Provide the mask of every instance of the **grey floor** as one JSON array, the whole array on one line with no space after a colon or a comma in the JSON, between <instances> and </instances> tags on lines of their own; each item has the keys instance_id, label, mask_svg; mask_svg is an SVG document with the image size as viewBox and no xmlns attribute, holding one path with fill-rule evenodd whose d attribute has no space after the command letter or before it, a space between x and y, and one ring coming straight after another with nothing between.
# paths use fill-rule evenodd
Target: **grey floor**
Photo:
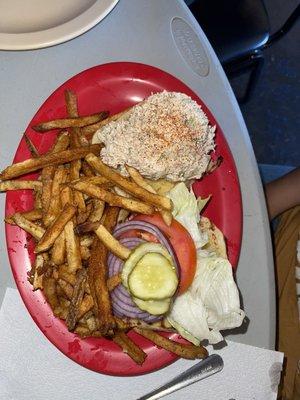
<instances>
[{"instance_id":1,"label":"grey floor","mask_svg":"<svg viewBox=\"0 0 300 400\"><path fill-rule=\"evenodd\" d=\"M265 64L256 89L248 103L240 106L249 130L258 163L300 166L300 19L291 30L282 40L265 51ZM279 28L300 1L294 0L265 0L265 4L268 11L272 32ZM237 82L232 82L232 86L236 89Z\"/></svg>"},{"instance_id":2,"label":"grey floor","mask_svg":"<svg viewBox=\"0 0 300 400\"><path fill-rule=\"evenodd\" d=\"M265 63L259 81L252 96L247 104L240 106L248 128L258 163L278 165L300 166L300 19L283 39L264 51ZM300 0L263 0L268 12L271 28L271 33L279 29L298 4ZM247 80L247 74L231 80L232 87L237 95L242 94Z\"/></svg>"}]
</instances>

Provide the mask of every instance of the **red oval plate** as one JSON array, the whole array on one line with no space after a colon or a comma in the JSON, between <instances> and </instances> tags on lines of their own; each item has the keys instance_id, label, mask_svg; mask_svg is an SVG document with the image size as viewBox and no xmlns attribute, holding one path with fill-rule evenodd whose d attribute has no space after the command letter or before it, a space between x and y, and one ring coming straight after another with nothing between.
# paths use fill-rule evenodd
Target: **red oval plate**
<instances>
[{"instance_id":1,"label":"red oval plate","mask_svg":"<svg viewBox=\"0 0 300 400\"><path fill-rule=\"evenodd\" d=\"M242 217L240 189L234 161L221 129L208 109L192 90L175 77L159 69L144 64L121 62L97 66L80 73L69 80L61 86L45 101L28 126L26 132L41 153L46 152L54 141L56 133L38 134L29 127L42 121L65 116L64 89L72 89L78 94L79 112L83 115L103 110L109 110L112 115L141 101L152 93L159 92L163 90L183 92L190 96L202 106L212 125L216 125L216 155L222 155L224 161L217 170L194 185L196 195L206 196L212 193L212 198L205 213L224 233L227 240L229 258L235 268L237 264L241 241ZM34 292L27 280L27 273L34 258L32 241L22 229L6 224L7 248L14 277L21 296L34 321L51 342L66 355L78 363L95 371L111 375L128 376L151 372L167 365L178 358L163 349L159 349L150 342L134 333L129 334L147 353L147 358L143 366L138 366L111 341L95 338L82 339L68 331L63 321L54 317L49 306L45 301L41 291ZM18 211L29 210L33 204L33 198L30 190L8 192L6 203L6 216ZM30 154L23 138L17 150L14 160L16 162L29 158ZM29 177L36 177L32 173ZM175 334L171 338L178 338Z\"/></svg>"}]
</instances>

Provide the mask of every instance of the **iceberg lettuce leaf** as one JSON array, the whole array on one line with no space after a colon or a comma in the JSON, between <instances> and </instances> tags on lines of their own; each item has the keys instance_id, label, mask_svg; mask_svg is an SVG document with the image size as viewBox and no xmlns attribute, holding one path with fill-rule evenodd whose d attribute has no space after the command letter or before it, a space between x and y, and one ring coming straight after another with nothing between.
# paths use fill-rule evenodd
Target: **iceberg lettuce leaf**
<instances>
[{"instance_id":1,"label":"iceberg lettuce leaf","mask_svg":"<svg viewBox=\"0 0 300 400\"><path fill-rule=\"evenodd\" d=\"M173 209L172 214L175 219L179 222L187 229L191 236L194 242L197 250L205 245L208 241L208 237L206 233L200 232L198 228L198 224L200 220L200 214L199 207L201 210L210 198L197 200L193 192L188 190L185 184L182 181L169 191L168 196L173 202Z\"/></svg>"},{"instance_id":2,"label":"iceberg lettuce leaf","mask_svg":"<svg viewBox=\"0 0 300 400\"><path fill-rule=\"evenodd\" d=\"M213 254L203 257L201 252L198 252L197 268L194 280L188 291L176 298L168 317L169 322L177 329L182 336L191 341L186 332L194 338L193 343L199 343L206 338L212 345L223 340L220 330L235 328L242 324L245 314L240 308L240 303L238 290L233 278L232 269L231 265L228 260L217 256Z\"/></svg>"}]
</instances>

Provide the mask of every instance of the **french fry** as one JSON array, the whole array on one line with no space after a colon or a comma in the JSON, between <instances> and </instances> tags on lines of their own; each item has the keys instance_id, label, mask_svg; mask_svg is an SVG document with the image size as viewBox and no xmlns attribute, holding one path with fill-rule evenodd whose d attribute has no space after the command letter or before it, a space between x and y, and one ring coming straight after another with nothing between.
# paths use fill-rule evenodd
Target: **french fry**
<instances>
[{"instance_id":1,"label":"french fry","mask_svg":"<svg viewBox=\"0 0 300 400\"><path fill-rule=\"evenodd\" d=\"M171 212L169 212L171 211L161 210L159 211L163 219L167 226L170 226L172 222L173 217Z\"/></svg>"},{"instance_id":2,"label":"french fry","mask_svg":"<svg viewBox=\"0 0 300 400\"><path fill-rule=\"evenodd\" d=\"M83 324L79 323L76 327L74 331L76 334L82 338L90 337L94 337L101 338L103 335L98 331L90 331L90 330L87 325L88 324Z\"/></svg>"},{"instance_id":3,"label":"french fry","mask_svg":"<svg viewBox=\"0 0 300 400\"><path fill-rule=\"evenodd\" d=\"M91 177L95 176L95 174L93 170L88 163L84 160L82 162L82 170L83 174L87 177Z\"/></svg>"},{"instance_id":4,"label":"french fry","mask_svg":"<svg viewBox=\"0 0 300 400\"><path fill-rule=\"evenodd\" d=\"M70 204L67 204L49 227L37 245L35 249L35 253L39 253L44 252L50 249L60 234L64 229L65 225L72 219L76 211L76 207Z\"/></svg>"},{"instance_id":5,"label":"french fry","mask_svg":"<svg viewBox=\"0 0 300 400\"><path fill-rule=\"evenodd\" d=\"M55 142L47 154L51 154L59 152L66 150L69 146L70 142L70 137L69 133L65 130L62 130L58 135Z\"/></svg>"},{"instance_id":6,"label":"french fry","mask_svg":"<svg viewBox=\"0 0 300 400\"><path fill-rule=\"evenodd\" d=\"M121 331L119 331L113 336L113 341L122 348L123 352L129 355L138 365L142 365L146 358L146 353L138 346L127 336L125 332Z\"/></svg>"},{"instance_id":7,"label":"french fry","mask_svg":"<svg viewBox=\"0 0 300 400\"><path fill-rule=\"evenodd\" d=\"M71 299L73 294L73 286L69 283L63 279L59 278L58 280L58 284L59 286L62 290L65 296L69 299Z\"/></svg>"},{"instance_id":8,"label":"french fry","mask_svg":"<svg viewBox=\"0 0 300 400\"><path fill-rule=\"evenodd\" d=\"M63 280L67 282L71 285L74 286L76 281L75 273L69 271L69 268L67 264L63 264L58 266L58 278Z\"/></svg>"},{"instance_id":9,"label":"french fry","mask_svg":"<svg viewBox=\"0 0 300 400\"><path fill-rule=\"evenodd\" d=\"M88 260L90 256L91 253L89 248L85 246L80 246L80 252L82 261L83 260Z\"/></svg>"},{"instance_id":10,"label":"french fry","mask_svg":"<svg viewBox=\"0 0 300 400\"><path fill-rule=\"evenodd\" d=\"M40 190L36 190L35 192L34 203L34 207L32 208L37 209L42 209L42 191Z\"/></svg>"},{"instance_id":11,"label":"french fry","mask_svg":"<svg viewBox=\"0 0 300 400\"><path fill-rule=\"evenodd\" d=\"M91 295L85 294L81 303L79 307L78 319L82 318L85 314L92 310L92 309L94 306L94 304L93 299Z\"/></svg>"},{"instance_id":12,"label":"french fry","mask_svg":"<svg viewBox=\"0 0 300 400\"><path fill-rule=\"evenodd\" d=\"M148 339L158 346L163 348L183 358L192 360L197 359L201 359L207 357L208 354L206 349L202 346L196 346L192 344L183 344L175 342L167 338L162 336L156 332L144 329L138 328L134 328L135 331L144 337Z\"/></svg>"},{"instance_id":13,"label":"french fry","mask_svg":"<svg viewBox=\"0 0 300 400\"><path fill-rule=\"evenodd\" d=\"M56 287L57 296L58 296L60 304L62 304L61 300L62 297L64 300L68 300L67 297L64 292L60 286L60 285L57 284ZM58 280L56 276L57 275L53 273L53 277L56 281L57 282ZM65 303L64 303L63 304L67 304Z\"/></svg>"},{"instance_id":14,"label":"french fry","mask_svg":"<svg viewBox=\"0 0 300 400\"><path fill-rule=\"evenodd\" d=\"M77 97L75 93L70 90L66 90L65 93L65 99L68 116L73 118L74 117L79 117L78 110ZM80 127L72 127L71 129L70 127L71 135L71 147L78 147L86 145L88 145L88 141L80 132Z\"/></svg>"},{"instance_id":15,"label":"french fry","mask_svg":"<svg viewBox=\"0 0 300 400\"><path fill-rule=\"evenodd\" d=\"M42 213L41 209L35 209L28 211L18 213L20 214L28 220L31 221L36 221L41 219L42 217ZM5 217L5 222L10 224L14 225L15 223L13 219L13 215L12 215Z\"/></svg>"},{"instance_id":16,"label":"french fry","mask_svg":"<svg viewBox=\"0 0 300 400\"><path fill-rule=\"evenodd\" d=\"M81 160L76 160L71 162L70 169L70 179L71 181L76 180L79 178L80 174L81 164ZM86 208L84 199L83 194L77 191L73 192L74 204L77 205L79 211L84 212L86 211Z\"/></svg>"},{"instance_id":17,"label":"french fry","mask_svg":"<svg viewBox=\"0 0 300 400\"><path fill-rule=\"evenodd\" d=\"M42 192L42 208L45 216L49 206L51 195L52 182L54 175L56 167L54 166L48 166L43 168L41 174L41 180L43 185ZM70 140L69 137L69 133L63 130L58 136L53 146L47 154L55 153L66 150L69 145Z\"/></svg>"},{"instance_id":18,"label":"french fry","mask_svg":"<svg viewBox=\"0 0 300 400\"><path fill-rule=\"evenodd\" d=\"M65 234L63 230L55 241L52 248L51 255L51 260L53 264L58 265L62 265L65 261L66 253L66 249Z\"/></svg>"},{"instance_id":19,"label":"french fry","mask_svg":"<svg viewBox=\"0 0 300 400\"><path fill-rule=\"evenodd\" d=\"M93 199L93 204L94 208L89 217L89 221L91 222L95 222L100 221L103 215L104 210L105 206L105 202L102 200L97 199Z\"/></svg>"},{"instance_id":20,"label":"french fry","mask_svg":"<svg viewBox=\"0 0 300 400\"><path fill-rule=\"evenodd\" d=\"M62 129L76 127L82 127L96 123L103 120L103 117L107 114L101 111L97 113L83 117L63 118L58 119L40 123L40 124L31 127L37 132L43 133L55 129Z\"/></svg>"},{"instance_id":21,"label":"french fry","mask_svg":"<svg viewBox=\"0 0 300 400\"><path fill-rule=\"evenodd\" d=\"M86 323L90 331L92 332L97 330L97 325L95 317L93 315L91 316L90 317L86 319Z\"/></svg>"},{"instance_id":22,"label":"french fry","mask_svg":"<svg viewBox=\"0 0 300 400\"><path fill-rule=\"evenodd\" d=\"M50 202L51 196L51 192L53 176L54 176L55 168L54 166L50 166L42 169L41 177L42 185L42 192L41 197L42 205L42 209L44 212L44 216L45 216L48 210Z\"/></svg>"},{"instance_id":23,"label":"french fry","mask_svg":"<svg viewBox=\"0 0 300 400\"><path fill-rule=\"evenodd\" d=\"M118 195L121 196L125 197L130 199L131 198L133 197L128 193L122 189L117 186L114 186L113 188L113 192Z\"/></svg>"},{"instance_id":24,"label":"french fry","mask_svg":"<svg viewBox=\"0 0 300 400\"><path fill-rule=\"evenodd\" d=\"M66 105L67 113L69 117L74 118L79 117L78 110L77 98L76 93L70 90L66 90L65 93L65 101ZM71 140L70 144L71 148L73 147L77 147L79 146L78 127L73 127L70 129L71 135Z\"/></svg>"},{"instance_id":25,"label":"french fry","mask_svg":"<svg viewBox=\"0 0 300 400\"><path fill-rule=\"evenodd\" d=\"M77 97L75 92L69 89L66 89L64 93L66 106L67 114L71 117L76 117L78 116L78 112Z\"/></svg>"},{"instance_id":26,"label":"french fry","mask_svg":"<svg viewBox=\"0 0 300 400\"><path fill-rule=\"evenodd\" d=\"M130 213L129 211L122 208L119 213L117 223L120 223L125 222L128 217Z\"/></svg>"},{"instance_id":27,"label":"french fry","mask_svg":"<svg viewBox=\"0 0 300 400\"><path fill-rule=\"evenodd\" d=\"M141 187L150 192L155 194L157 193L153 187L145 180L139 172L139 171L134 168L130 166L126 165L126 167L127 171L134 182ZM165 223L169 226L171 225L172 219L172 214L170 211L164 210L160 210L160 213Z\"/></svg>"},{"instance_id":28,"label":"french fry","mask_svg":"<svg viewBox=\"0 0 300 400\"><path fill-rule=\"evenodd\" d=\"M42 254L38 254L36 257L35 261L33 283L33 290L43 289L43 274L40 273L40 271L43 267L45 261L43 256Z\"/></svg>"},{"instance_id":29,"label":"french fry","mask_svg":"<svg viewBox=\"0 0 300 400\"><path fill-rule=\"evenodd\" d=\"M95 315L97 317L98 327L101 333L105 334L111 330L115 325L114 318L112 312L109 293L107 286L107 258L108 252L104 245L103 245L96 236L93 243L87 271L88 271L88 281L92 298L93 299ZM104 222L106 228L108 232L111 231L116 222L119 208L111 207L107 210Z\"/></svg>"},{"instance_id":30,"label":"french fry","mask_svg":"<svg viewBox=\"0 0 300 400\"><path fill-rule=\"evenodd\" d=\"M80 245L82 246L91 247L94 241L94 236L92 235L86 235L80 238Z\"/></svg>"},{"instance_id":31,"label":"french fry","mask_svg":"<svg viewBox=\"0 0 300 400\"><path fill-rule=\"evenodd\" d=\"M103 217L103 225L110 234L113 230L116 224L117 219L119 212L120 209L117 207L112 207L110 206L106 208L105 213Z\"/></svg>"},{"instance_id":32,"label":"french fry","mask_svg":"<svg viewBox=\"0 0 300 400\"><path fill-rule=\"evenodd\" d=\"M67 261L66 267L67 271L70 275L76 273L77 270L81 268L81 262L80 245L77 238L74 234L74 223L70 220L66 225L64 229L64 235L65 239L64 243L65 245L64 253L65 251L64 257ZM72 205L73 201L73 195L71 190L67 185L61 189L60 197L62 208L68 205Z\"/></svg>"},{"instance_id":33,"label":"french fry","mask_svg":"<svg viewBox=\"0 0 300 400\"><path fill-rule=\"evenodd\" d=\"M21 213L16 213L12 216L13 222L28 233L32 235L36 240L40 240L44 234L45 233L45 229L29 220L24 217Z\"/></svg>"},{"instance_id":34,"label":"french fry","mask_svg":"<svg viewBox=\"0 0 300 400\"><path fill-rule=\"evenodd\" d=\"M83 128L78 127L74 127L72 128L68 128L68 129L70 132L70 148L81 147L87 146L89 145L89 141L82 135L81 134L81 129Z\"/></svg>"},{"instance_id":35,"label":"french fry","mask_svg":"<svg viewBox=\"0 0 300 400\"><path fill-rule=\"evenodd\" d=\"M115 317L116 323L119 330L126 330L124 331L134 328L139 328L156 331L161 332L175 333L176 332L174 328L168 328L162 327L162 325L161 324L157 324L151 323L153 324L148 324L142 320L138 319L128 318L119 318Z\"/></svg>"},{"instance_id":36,"label":"french fry","mask_svg":"<svg viewBox=\"0 0 300 400\"><path fill-rule=\"evenodd\" d=\"M90 294L90 289L89 285L88 280L87 280L85 288L85 293Z\"/></svg>"},{"instance_id":37,"label":"french fry","mask_svg":"<svg viewBox=\"0 0 300 400\"><path fill-rule=\"evenodd\" d=\"M60 303L63 307L64 309L65 307L67 311L70 304L70 301L65 297L63 292L61 288L60 288L58 284L57 287L57 291L59 298ZM65 318L67 317L63 318L63 319L67 319Z\"/></svg>"},{"instance_id":38,"label":"french fry","mask_svg":"<svg viewBox=\"0 0 300 400\"><path fill-rule=\"evenodd\" d=\"M92 310L88 312L87 312L83 317L79 319L78 324L86 324L87 326L87 319L88 319L93 316L94 316L94 314Z\"/></svg>"},{"instance_id":39,"label":"french fry","mask_svg":"<svg viewBox=\"0 0 300 400\"><path fill-rule=\"evenodd\" d=\"M70 187L66 186L64 186L61 190L60 194L60 198L62 206L63 207L67 204L73 204L73 195L71 190Z\"/></svg>"},{"instance_id":40,"label":"french fry","mask_svg":"<svg viewBox=\"0 0 300 400\"><path fill-rule=\"evenodd\" d=\"M74 226L73 221L69 221L66 225L64 229L66 245L66 255L69 272L73 273L75 272L82 267L81 261L80 246L78 238L75 236L74 231Z\"/></svg>"},{"instance_id":41,"label":"french fry","mask_svg":"<svg viewBox=\"0 0 300 400\"><path fill-rule=\"evenodd\" d=\"M70 90L65 90L65 96L66 106L69 117L78 117L78 111L77 98L75 93ZM70 139L70 147L73 148L81 146L80 134L80 130L77 126L70 129L71 134ZM70 181L78 179L80 175L81 165L81 160L80 159L71 162L70 167ZM84 212L86 208L83 194L78 192L73 192L73 200L75 205L77 205L79 211ZM73 219L76 221L76 218Z\"/></svg>"},{"instance_id":42,"label":"french fry","mask_svg":"<svg viewBox=\"0 0 300 400\"><path fill-rule=\"evenodd\" d=\"M172 206L171 201L169 198L161 196L160 195L151 193L137 185L137 184L124 177L106 165L97 157L94 154L90 153L85 158L88 163L99 173L106 178L113 182L127 192L138 198L156 206L167 210L171 210Z\"/></svg>"},{"instance_id":43,"label":"french fry","mask_svg":"<svg viewBox=\"0 0 300 400\"><path fill-rule=\"evenodd\" d=\"M99 227L100 223L99 221L95 222L87 222L77 225L74 230L77 235L82 235L86 233L93 232Z\"/></svg>"},{"instance_id":44,"label":"french fry","mask_svg":"<svg viewBox=\"0 0 300 400\"><path fill-rule=\"evenodd\" d=\"M51 188L51 192L48 209L43 218L44 224L47 226L52 223L60 211L61 202L60 199L60 192L61 184L64 183L67 177L67 172L66 168L63 167L65 166L58 166L55 172L52 183Z\"/></svg>"},{"instance_id":45,"label":"french fry","mask_svg":"<svg viewBox=\"0 0 300 400\"><path fill-rule=\"evenodd\" d=\"M35 272L35 267L34 263L31 263L31 265L30 269L27 273L27 279L30 284L33 285L34 276Z\"/></svg>"},{"instance_id":46,"label":"french fry","mask_svg":"<svg viewBox=\"0 0 300 400\"><path fill-rule=\"evenodd\" d=\"M105 187L111 187L114 185L111 183L105 178L101 176L92 176L90 177L82 177L73 181L70 182L71 184L82 183L97 185Z\"/></svg>"},{"instance_id":47,"label":"french fry","mask_svg":"<svg viewBox=\"0 0 300 400\"><path fill-rule=\"evenodd\" d=\"M17 190L30 189L37 190L42 188L42 182L35 180L9 180L4 182L0 182L0 192L2 192L12 190Z\"/></svg>"},{"instance_id":48,"label":"french fry","mask_svg":"<svg viewBox=\"0 0 300 400\"><path fill-rule=\"evenodd\" d=\"M64 229L66 253L67 264L68 272L71 273L76 273L77 270L81 268L82 264L81 263L81 259L80 246L79 239L75 236L74 231L74 223L71 219L66 225ZM61 194L61 201L63 208L68 204L72 204L73 200L73 195L71 189L67 186L62 189Z\"/></svg>"},{"instance_id":49,"label":"french fry","mask_svg":"<svg viewBox=\"0 0 300 400\"><path fill-rule=\"evenodd\" d=\"M103 122L106 122L105 118L104 120L97 123L86 126L81 129L82 133L87 139L90 143L91 142L93 137L97 130L103 127Z\"/></svg>"},{"instance_id":50,"label":"french fry","mask_svg":"<svg viewBox=\"0 0 300 400\"><path fill-rule=\"evenodd\" d=\"M57 266L53 265L52 266L52 270L53 268L52 273L52 277L56 280L60 279L59 278ZM47 252L45 253L43 254L45 254L49 255L48 254ZM59 297L59 292L58 295Z\"/></svg>"},{"instance_id":51,"label":"french fry","mask_svg":"<svg viewBox=\"0 0 300 400\"><path fill-rule=\"evenodd\" d=\"M82 182L78 182L76 183L70 183L70 186L76 190L78 190L85 194L103 201L108 203L109 205L124 208L134 212L145 214L154 214L154 209L152 206L141 201L136 200L123 197L110 192L102 188L95 185Z\"/></svg>"},{"instance_id":52,"label":"french fry","mask_svg":"<svg viewBox=\"0 0 300 400\"><path fill-rule=\"evenodd\" d=\"M35 146L32 142L30 138L28 136L26 132L25 131L23 135L25 140L25 141L30 152L32 157L38 157L39 155L39 153Z\"/></svg>"},{"instance_id":53,"label":"french fry","mask_svg":"<svg viewBox=\"0 0 300 400\"><path fill-rule=\"evenodd\" d=\"M107 280L107 285L109 292L110 292L116 288L121 282L121 275L119 274L115 274L117 275L114 275Z\"/></svg>"},{"instance_id":54,"label":"french fry","mask_svg":"<svg viewBox=\"0 0 300 400\"><path fill-rule=\"evenodd\" d=\"M74 229L75 233L78 235L82 235L85 233L94 232L95 228L96 230L100 224L100 222L91 222L87 221L89 222L85 222L82 224L77 225Z\"/></svg>"},{"instance_id":55,"label":"french fry","mask_svg":"<svg viewBox=\"0 0 300 400\"><path fill-rule=\"evenodd\" d=\"M75 332L79 337L84 338L91 336L91 333L88 327L80 324L78 324L74 330L74 334Z\"/></svg>"},{"instance_id":56,"label":"french fry","mask_svg":"<svg viewBox=\"0 0 300 400\"><path fill-rule=\"evenodd\" d=\"M68 310L68 314L66 320L67 326L70 331L74 330L74 329L79 318L79 311L80 305L83 299L84 293L85 283L87 279L86 269L82 269L77 272L76 278L76 282L74 286L72 296L70 300L70 306Z\"/></svg>"},{"instance_id":57,"label":"french fry","mask_svg":"<svg viewBox=\"0 0 300 400\"><path fill-rule=\"evenodd\" d=\"M89 217L91 213L93 208L93 204L92 203L88 203L86 206L86 210L83 212L84 211L79 211L77 217L77 224L81 224L85 222Z\"/></svg>"},{"instance_id":58,"label":"french fry","mask_svg":"<svg viewBox=\"0 0 300 400\"><path fill-rule=\"evenodd\" d=\"M34 278L36 279L42 275L47 272L48 268L50 266L48 262L49 261L49 257L47 253L39 254L40 258L36 257L34 262L33 262L30 270L27 275L28 275L28 280L33 286L34 282ZM41 284L42 286L42 282L38 282ZM47 263L47 266L44 265Z\"/></svg>"},{"instance_id":59,"label":"french fry","mask_svg":"<svg viewBox=\"0 0 300 400\"><path fill-rule=\"evenodd\" d=\"M124 246L116 239L110 233L101 223L98 228L94 231L99 239L105 246L110 251L118 257L124 260L128 258L131 253L131 252L128 248Z\"/></svg>"},{"instance_id":60,"label":"french fry","mask_svg":"<svg viewBox=\"0 0 300 400\"><path fill-rule=\"evenodd\" d=\"M94 243L92 247L91 255L89 259L88 272L88 276L91 295L93 299L95 314L98 321L99 328L105 335L114 325L114 319L112 313L110 301L109 294L106 283L106 268L107 251L103 244L95 237Z\"/></svg>"},{"instance_id":61,"label":"french fry","mask_svg":"<svg viewBox=\"0 0 300 400\"><path fill-rule=\"evenodd\" d=\"M54 153L47 154L36 158L31 158L21 162L12 165L8 167L0 173L0 180L7 180L15 178L25 174L39 170L47 166L67 163L84 157L88 154L91 153L99 154L101 147L101 145L96 144L88 146L66 150Z\"/></svg>"},{"instance_id":62,"label":"french fry","mask_svg":"<svg viewBox=\"0 0 300 400\"><path fill-rule=\"evenodd\" d=\"M70 305L70 301L63 297L63 292L61 296L60 293L61 293L61 289L59 285L55 288L57 289L57 294L59 298L60 310L59 318L66 320L68 314L68 310Z\"/></svg>"},{"instance_id":63,"label":"french fry","mask_svg":"<svg viewBox=\"0 0 300 400\"><path fill-rule=\"evenodd\" d=\"M46 274L48 275L46 276L51 276L51 271L53 276L55 272L54 272L55 270L49 262L49 256L47 252L46 252L39 254L43 256L44 261L43 263L37 266L37 268L35 268L35 272L37 275L38 276L42 276Z\"/></svg>"},{"instance_id":64,"label":"french fry","mask_svg":"<svg viewBox=\"0 0 300 400\"><path fill-rule=\"evenodd\" d=\"M98 123L92 124L83 128L82 130L82 134L88 138L90 140L95 132L104 126L113 121L115 121L119 119L127 113L130 109L130 108L127 109L121 112L108 117L108 113L107 112L106 118L103 119L103 121L99 121Z\"/></svg>"},{"instance_id":65,"label":"french fry","mask_svg":"<svg viewBox=\"0 0 300 400\"><path fill-rule=\"evenodd\" d=\"M60 310L60 306L59 301L56 290L56 282L54 278L50 276L49 278L46 273L43 277L43 292L45 296L48 303L49 303L54 314L55 315L59 316Z\"/></svg>"},{"instance_id":66,"label":"french fry","mask_svg":"<svg viewBox=\"0 0 300 400\"><path fill-rule=\"evenodd\" d=\"M156 194L156 192L153 188L142 176L137 169L134 168L128 165L125 166L128 173L134 182L141 187L150 192L154 194Z\"/></svg>"}]
</instances>

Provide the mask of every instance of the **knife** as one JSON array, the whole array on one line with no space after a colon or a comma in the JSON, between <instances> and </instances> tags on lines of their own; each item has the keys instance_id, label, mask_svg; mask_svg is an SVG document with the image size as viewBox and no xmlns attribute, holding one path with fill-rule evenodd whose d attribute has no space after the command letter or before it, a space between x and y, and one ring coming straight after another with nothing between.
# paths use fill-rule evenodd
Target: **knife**
<instances>
[{"instance_id":1,"label":"knife","mask_svg":"<svg viewBox=\"0 0 300 400\"><path fill-rule=\"evenodd\" d=\"M223 360L220 356L216 354L212 354L203 360L193 366L187 370L180 374L170 381L156 389L141 397L136 400L154 400L159 399L173 392L181 389L196 382L204 379L222 370L224 365Z\"/></svg>"}]
</instances>

